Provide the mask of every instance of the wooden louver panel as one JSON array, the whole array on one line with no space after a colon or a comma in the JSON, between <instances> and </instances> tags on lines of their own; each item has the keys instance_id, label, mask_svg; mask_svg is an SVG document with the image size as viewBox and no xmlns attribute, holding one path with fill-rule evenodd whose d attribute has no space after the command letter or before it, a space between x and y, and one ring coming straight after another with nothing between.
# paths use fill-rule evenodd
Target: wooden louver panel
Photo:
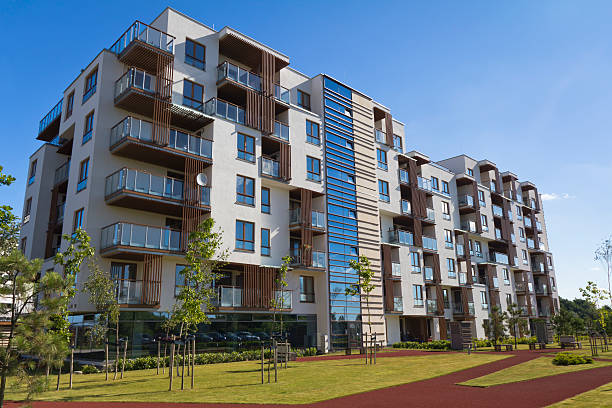
<instances>
[{"instance_id":1,"label":"wooden louver panel","mask_svg":"<svg viewBox=\"0 0 612 408\"><path fill-rule=\"evenodd\" d=\"M150 305L154 306L159 305L160 301L161 289L162 263L162 256L160 255L145 254L144 257L143 280L142 297L141 301L143 305Z\"/></svg>"},{"instance_id":2,"label":"wooden louver panel","mask_svg":"<svg viewBox=\"0 0 612 408\"><path fill-rule=\"evenodd\" d=\"M289 181L291 178L291 145L284 143L280 143L280 150L279 171L279 175L282 180Z\"/></svg>"},{"instance_id":3,"label":"wooden louver panel","mask_svg":"<svg viewBox=\"0 0 612 408\"><path fill-rule=\"evenodd\" d=\"M384 306L386 310L393 310L394 306L393 291L393 280L391 279L392 269L392 263L391 246L382 244L382 249L383 262L384 274Z\"/></svg>"},{"instance_id":4,"label":"wooden louver panel","mask_svg":"<svg viewBox=\"0 0 612 408\"><path fill-rule=\"evenodd\" d=\"M169 140L171 113L173 74L173 67L174 57L159 53L157 58L156 87L156 97L154 101L153 124L153 139L156 144L163 145L167 145Z\"/></svg>"},{"instance_id":5,"label":"wooden louver panel","mask_svg":"<svg viewBox=\"0 0 612 408\"><path fill-rule=\"evenodd\" d=\"M264 96L271 98L274 96L274 86L275 64L275 57L270 53L266 51L262 51L261 56L262 57L261 64L261 69L262 91Z\"/></svg>"},{"instance_id":6,"label":"wooden louver panel","mask_svg":"<svg viewBox=\"0 0 612 408\"><path fill-rule=\"evenodd\" d=\"M438 284L441 282L441 274L440 261L439 254L435 253L434 255L433 253L433 270L434 282Z\"/></svg>"},{"instance_id":7,"label":"wooden louver panel","mask_svg":"<svg viewBox=\"0 0 612 408\"><path fill-rule=\"evenodd\" d=\"M438 320L440 336L441 341L442 340L447 340L447 331L448 333L447 323L444 317L439 317Z\"/></svg>"},{"instance_id":8,"label":"wooden louver panel","mask_svg":"<svg viewBox=\"0 0 612 408\"><path fill-rule=\"evenodd\" d=\"M420 247L422 247L422 223L420 219L414 219L413 226L413 237L414 245Z\"/></svg>"},{"instance_id":9,"label":"wooden louver panel","mask_svg":"<svg viewBox=\"0 0 612 408\"><path fill-rule=\"evenodd\" d=\"M190 233L195 231L202 220L203 210L200 208L202 192L202 188L197 184L196 179L197 175L205 170L205 163L192 158L185 158L184 203L182 215L181 248L186 251Z\"/></svg>"},{"instance_id":10,"label":"wooden louver panel","mask_svg":"<svg viewBox=\"0 0 612 408\"><path fill-rule=\"evenodd\" d=\"M436 311L438 315L444 315L444 300L443 289L441 285L437 284L435 288L436 288L436 290L437 310Z\"/></svg>"},{"instance_id":11,"label":"wooden louver panel","mask_svg":"<svg viewBox=\"0 0 612 408\"><path fill-rule=\"evenodd\" d=\"M274 283L278 272L276 268L262 267L254 265L244 264L243 269L244 279L242 304L244 307L258 309L270 309L274 291Z\"/></svg>"},{"instance_id":12,"label":"wooden louver panel","mask_svg":"<svg viewBox=\"0 0 612 408\"><path fill-rule=\"evenodd\" d=\"M393 135L393 127L392 116L389 112L385 112L385 124L386 140L386 144L390 146L394 146Z\"/></svg>"},{"instance_id":13,"label":"wooden louver panel","mask_svg":"<svg viewBox=\"0 0 612 408\"><path fill-rule=\"evenodd\" d=\"M245 91L247 96L246 101L245 124L251 128L260 129L261 106L261 102L262 96L253 90L249 90Z\"/></svg>"},{"instance_id":14,"label":"wooden louver panel","mask_svg":"<svg viewBox=\"0 0 612 408\"><path fill-rule=\"evenodd\" d=\"M273 99L271 98L260 96L261 100L261 111L260 130L265 134L271 134L274 132L275 112L275 107Z\"/></svg>"}]
</instances>

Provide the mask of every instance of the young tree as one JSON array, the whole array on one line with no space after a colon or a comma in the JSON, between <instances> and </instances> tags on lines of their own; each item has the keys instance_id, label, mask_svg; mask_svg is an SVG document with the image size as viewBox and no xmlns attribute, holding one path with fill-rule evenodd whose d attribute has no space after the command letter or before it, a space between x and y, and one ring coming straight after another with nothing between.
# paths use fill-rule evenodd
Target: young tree
<instances>
[{"instance_id":1,"label":"young tree","mask_svg":"<svg viewBox=\"0 0 612 408\"><path fill-rule=\"evenodd\" d=\"M358 274L358 283L352 284L347 288L345 290L346 295L353 296L359 295L361 299L365 300L368 319L368 330L370 335L372 335L372 330L369 303L369 295L376 286L371 282L374 275L372 270L370 261L367 257L362 255L356 260L349 260L350 267ZM366 354L366 363L367 361L367 352Z\"/></svg>"},{"instance_id":2,"label":"young tree","mask_svg":"<svg viewBox=\"0 0 612 408\"><path fill-rule=\"evenodd\" d=\"M51 317L54 322L52 330L65 338L68 345L71 340L71 334L69 330L70 323L68 319L69 315L68 307L76 293L76 286L77 276L82 264L85 259L93 257L95 250L90 244L91 239L84 229L79 228L71 235L63 234L63 239L69 243L65 251L56 253L54 260L55 264L63 268L64 278L64 288L63 292L59 294L60 301L58 313ZM59 391L61 372L61 366L58 371L57 388ZM70 364L73 365L72 354Z\"/></svg>"},{"instance_id":3,"label":"young tree","mask_svg":"<svg viewBox=\"0 0 612 408\"><path fill-rule=\"evenodd\" d=\"M525 320L521 318L522 309L516 304L513 303L508 305L507 318L507 322L510 333L514 336L515 348L517 347L517 339L520 335L520 330L519 325L521 320Z\"/></svg>"},{"instance_id":4,"label":"young tree","mask_svg":"<svg viewBox=\"0 0 612 408\"><path fill-rule=\"evenodd\" d=\"M487 323L487 321L483 322L483 326L488 333L488 337L496 344L505 336L506 330L505 324L508 317L506 312L502 312L498 306L493 306L489 314L489 319Z\"/></svg>"},{"instance_id":5,"label":"young tree","mask_svg":"<svg viewBox=\"0 0 612 408\"><path fill-rule=\"evenodd\" d=\"M187 264L180 273L184 276L184 284L181 288L177 298L176 306L173 310L172 315L173 320L180 322L180 334L197 331L197 325L210 322L206 312L213 309L213 301L216 297L214 282L220 275L219 271L225 265L229 255L229 250L223 248L223 231L214 229L215 223L211 217L201 223L196 230L190 234L185 257ZM192 372L192 388L194 381L194 376Z\"/></svg>"},{"instance_id":6,"label":"young tree","mask_svg":"<svg viewBox=\"0 0 612 408\"><path fill-rule=\"evenodd\" d=\"M586 301L593 307L596 312L596 320L593 324L593 328L598 327L602 334L607 335L607 318L609 313L609 309L605 307L600 307L599 305L601 301L607 301L611 296L609 292L603 289L598 288L597 284L589 280L585 288L579 288L579 290Z\"/></svg>"},{"instance_id":7,"label":"young tree","mask_svg":"<svg viewBox=\"0 0 612 408\"><path fill-rule=\"evenodd\" d=\"M102 270L93 257L88 261L89 276L84 285L84 290L89 293L89 301L95 308L100 317L96 323L90 330L91 337L97 342L104 342L105 346L105 379L108 380L108 345L110 324L117 324L119 319L119 306L116 294L115 285L109 273Z\"/></svg>"},{"instance_id":8,"label":"young tree","mask_svg":"<svg viewBox=\"0 0 612 408\"><path fill-rule=\"evenodd\" d=\"M288 286L287 279L287 273L292 260L291 256L286 256L282 258L282 263L280 268L276 279L275 284L277 291L280 290L280 296L276 296L276 292L271 300L271 305L273 308L273 321L275 326L276 320L276 311L284 308L284 289ZM283 315L281 312L279 316L280 320L280 332L281 338L283 335Z\"/></svg>"},{"instance_id":9,"label":"young tree","mask_svg":"<svg viewBox=\"0 0 612 408\"><path fill-rule=\"evenodd\" d=\"M612 275L612 236L602 242L595 252L595 260L600 261L606 270L608 283L608 294L612 293L611 277ZM612 296L609 296L610 302L612 306Z\"/></svg>"}]
</instances>

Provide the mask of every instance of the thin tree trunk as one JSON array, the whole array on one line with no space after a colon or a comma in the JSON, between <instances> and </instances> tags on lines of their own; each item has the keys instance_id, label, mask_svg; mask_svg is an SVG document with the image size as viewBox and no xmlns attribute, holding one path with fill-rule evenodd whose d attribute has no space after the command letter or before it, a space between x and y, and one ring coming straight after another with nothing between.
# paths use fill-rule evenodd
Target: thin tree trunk
<instances>
[{"instance_id":1,"label":"thin tree trunk","mask_svg":"<svg viewBox=\"0 0 612 408\"><path fill-rule=\"evenodd\" d=\"M123 379L124 374L125 364L127 356L127 350L128 342L127 337L126 340L124 342L124 349L122 363L121 375L120 378Z\"/></svg>"},{"instance_id":2,"label":"thin tree trunk","mask_svg":"<svg viewBox=\"0 0 612 408\"><path fill-rule=\"evenodd\" d=\"M119 322L117 318L116 327L116 351L115 360L114 375L113 380L116 380L118 372L118 368L119 350Z\"/></svg>"},{"instance_id":3,"label":"thin tree trunk","mask_svg":"<svg viewBox=\"0 0 612 408\"><path fill-rule=\"evenodd\" d=\"M59 367L57 378L56 391L59 391L60 387L61 372L62 370L63 360L61 364Z\"/></svg>"},{"instance_id":4,"label":"thin tree trunk","mask_svg":"<svg viewBox=\"0 0 612 408\"><path fill-rule=\"evenodd\" d=\"M108 372L109 356L108 337L107 335L105 342L105 380L108 381Z\"/></svg>"},{"instance_id":5,"label":"thin tree trunk","mask_svg":"<svg viewBox=\"0 0 612 408\"><path fill-rule=\"evenodd\" d=\"M192 361L191 380L191 389L194 389L195 366L196 349L196 345L195 336L194 339L192 341Z\"/></svg>"},{"instance_id":6,"label":"thin tree trunk","mask_svg":"<svg viewBox=\"0 0 612 408\"><path fill-rule=\"evenodd\" d=\"M160 360L161 342L158 339L157 348L157 370L156 374L159 375L160 361Z\"/></svg>"},{"instance_id":7,"label":"thin tree trunk","mask_svg":"<svg viewBox=\"0 0 612 408\"><path fill-rule=\"evenodd\" d=\"M3 407L5 394L7 373L7 369L5 368L2 368L0 376L0 408L2 408ZM6 360L4 363L6 367Z\"/></svg>"},{"instance_id":8,"label":"thin tree trunk","mask_svg":"<svg viewBox=\"0 0 612 408\"><path fill-rule=\"evenodd\" d=\"M167 353L167 343L164 343L164 354L162 368L162 374L165 374L166 363Z\"/></svg>"},{"instance_id":9,"label":"thin tree trunk","mask_svg":"<svg viewBox=\"0 0 612 408\"><path fill-rule=\"evenodd\" d=\"M182 365L181 380L181 390L185 389L184 388L184 381L185 369L186 351L187 347L187 342L185 342L185 344L183 346Z\"/></svg>"},{"instance_id":10,"label":"thin tree trunk","mask_svg":"<svg viewBox=\"0 0 612 408\"><path fill-rule=\"evenodd\" d=\"M73 388L73 377L74 367L73 362L74 364L74 348L71 348L70 365L69 387L69 389L71 389Z\"/></svg>"},{"instance_id":11,"label":"thin tree trunk","mask_svg":"<svg viewBox=\"0 0 612 408\"><path fill-rule=\"evenodd\" d=\"M190 341L186 341L185 347L186 345L187 359L187 374L188 378L190 375L191 357L191 341L189 340Z\"/></svg>"},{"instance_id":12,"label":"thin tree trunk","mask_svg":"<svg viewBox=\"0 0 612 408\"><path fill-rule=\"evenodd\" d=\"M169 371L169 391L172 391L173 379L173 369L174 357L175 347L174 342L172 342L170 348L170 352Z\"/></svg>"}]
</instances>

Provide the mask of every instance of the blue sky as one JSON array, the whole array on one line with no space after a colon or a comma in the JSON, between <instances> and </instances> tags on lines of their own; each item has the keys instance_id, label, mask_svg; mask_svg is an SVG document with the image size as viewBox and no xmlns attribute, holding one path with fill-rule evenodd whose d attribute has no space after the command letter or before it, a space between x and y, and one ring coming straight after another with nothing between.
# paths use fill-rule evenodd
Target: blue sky
<instances>
[{"instance_id":1,"label":"blue sky","mask_svg":"<svg viewBox=\"0 0 612 408\"><path fill-rule=\"evenodd\" d=\"M2 203L8 202L21 214L28 157L41 143L35 140L39 120L59 99L63 90L102 47L109 47L135 18L149 23L167 4L217 29L228 25L290 56L293 67L309 75L325 72L360 90L392 109L393 115L406 124L406 145L438 160L464 152L477 159L488 158L502 170L509 170L537 184L543 195L550 242L555 258L560 295L573 298L589 279L607 287L604 270L593 259L593 250L602 239L612 233L611 189L612 171L612 46L612 3L604 1L514 1L510 2L470 1L402 2L249 1L213 2L110 1L98 2L57 2L4 0L0 15L5 40L0 65L4 96L0 101L2 150L0 164L19 180L10 187L2 189Z\"/></svg>"}]
</instances>

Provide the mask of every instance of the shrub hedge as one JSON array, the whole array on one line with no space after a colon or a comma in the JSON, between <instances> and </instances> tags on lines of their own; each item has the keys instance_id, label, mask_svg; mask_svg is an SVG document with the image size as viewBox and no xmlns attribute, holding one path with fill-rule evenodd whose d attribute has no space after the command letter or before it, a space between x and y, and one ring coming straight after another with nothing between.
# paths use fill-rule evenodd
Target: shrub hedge
<instances>
[{"instance_id":1,"label":"shrub hedge","mask_svg":"<svg viewBox=\"0 0 612 408\"><path fill-rule=\"evenodd\" d=\"M572 354L567 352L558 353L553 359L552 362L555 365L560 365L564 366L571 365L588 364L592 364L593 360L591 357L582 355Z\"/></svg>"},{"instance_id":2,"label":"shrub hedge","mask_svg":"<svg viewBox=\"0 0 612 408\"><path fill-rule=\"evenodd\" d=\"M424 342L417 342L411 341L394 343L392 347L395 348L412 349L435 350L450 350L450 341L446 340L434 340L436 341Z\"/></svg>"}]
</instances>

